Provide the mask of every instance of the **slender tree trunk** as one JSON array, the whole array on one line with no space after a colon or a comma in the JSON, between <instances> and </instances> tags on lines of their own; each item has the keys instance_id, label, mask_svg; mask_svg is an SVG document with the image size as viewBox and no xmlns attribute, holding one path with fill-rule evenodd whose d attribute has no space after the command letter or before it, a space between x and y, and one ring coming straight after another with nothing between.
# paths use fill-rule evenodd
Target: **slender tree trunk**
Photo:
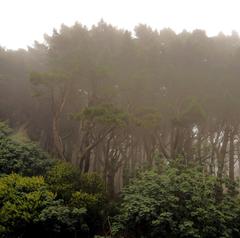
<instances>
[{"instance_id":1,"label":"slender tree trunk","mask_svg":"<svg viewBox=\"0 0 240 238\"><path fill-rule=\"evenodd\" d=\"M234 132L236 131L232 130L230 134L230 140L229 155L229 179L232 181L234 181L234 176L235 178L234 171L234 135L235 133Z\"/></svg>"},{"instance_id":2,"label":"slender tree trunk","mask_svg":"<svg viewBox=\"0 0 240 238\"><path fill-rule=\"evenodd\" d=\"M210 175L215 175L215 151L213 147L211 149L210 164Z\"/></svg>"},{"instance_id":3,"label":"slender tree trunk","mask_svg":"<svg viewBox=\"0 0 240 238\"><path fill-rule=\"evenodd\" d=\"M53 123L52 127L53 133L53 143L56 154L61 160L65 160L64 152L64 148L61 137L60 138L59 127L59 120L57 116L54 116L53 118L53 122L51 123Z\"/></svg>"},{"instance_id":4,"label":"slender tree trunk","mask_svg":"<svg viewBox=\"0 0 240 238\"><path fill-rule=\"evenodd\" d=\"M229 127L227 126L226 125L223 136L223 141L220 143L222 144L219 153L217 153L218 166L217 175L218 179L218 183L216 185L216 189L215 187L216 193L216 199L219 201L221 201L223 196L223 191L222 180L224 168L226 152L227 152L227 147L229 139Z\"/></svg>"},{"instance_id":5,"label":"slender tree trunk","mask_svg":"<svg viewBox=\"0 0 240 238\"><path fill-rule=\"evenodd\" d=\"M110 169L108 172L107 184L107 188L110 198L114 198L115 196L115 172L113 169Z\"/></svg>"},{"instance_id":6,"label":"slender tree trunk","mask_svg":"<svg viewBox=\"0 0 240 238\"><path fill-rule=\"evenodd\" d=\"M85 161L84 170L85 173L89 172L90 166L90 161L91 151L89 150L86 154L84 160Z\"/></svg>"},{"instance_id":7,"label":"slender tree trunk","mask_svg":"<svg viewBox=\"0 0 240 238\"><path fill-rule=\"evenodd\" d=\"M228 143L229 139L229 128L228 125L225 129L223 137L223 140L222 144L218 158L218 166L217 177L221 180L223 175L223 171L224 167L225 159L227 148Z\"/></svg>"},{"instance_id":8,"label":"slender tree trunk","mask_svg":"<svg viewBox=\"0 0 240 238\"><path fill-rule=\"evenodd\" d=\"M171 137L171 157L174 161L177 157L178 155L179 157L180 152L179 154L180 150L179 152L179 140L180 134L180 130L177 126L177 128L173 128L172 130Z\"/></svg>"}]
</instances>

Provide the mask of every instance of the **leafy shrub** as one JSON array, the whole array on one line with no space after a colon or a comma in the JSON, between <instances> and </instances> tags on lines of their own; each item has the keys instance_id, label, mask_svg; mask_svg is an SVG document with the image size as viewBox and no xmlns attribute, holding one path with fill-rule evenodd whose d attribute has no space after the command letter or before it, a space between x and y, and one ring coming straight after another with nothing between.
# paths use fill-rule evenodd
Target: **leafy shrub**
<instances>
[{"instance_id":1,"label":"leafy shrub","mask_svg":"<svg viewBox=\"0 0 240 238\"><path fill-rule=\"evenodd\" d=\"M30 142L24 142L14 139L9 128L4 123L0 123L0 225L0 237L57 237L91 237L95 234L101 233L106 204L104 188L102 179L96 174L81 174L80 170L68 163L51 160L38 146ZM44 177L33 177L36 175L44 175ZM34 176L32 177L21 177L23 176Z\"/></svg>"},{"instance_id":2,"label":"leafy shrub","mask_svg":"<svg viewBox=\"0 0 240 238\"><path fill-rule=\"evenodd\" d=\"M29 142L24 143L17 141L10 137L10 133L11 131L4 123L0 123L0 175L9 174L13 172L21 174L25 176L31 176L44 175L49 168L55 163L54 160L50 159L48 155L39 148L36 144Z\"/></svg>"},{"instance_id":3,"label":"leafy shrub","mask_svg":"<svg viewBox=\"0 0 240 238\"><path fill-rule=\"evenodd\" d=\"M0 237L25 237L23 238L32 237L60 237L78 235L85 235L89 233L89 228L85 220L87 210L84 205L76 207L66 205L63 200L56 200L55 194L48 190L48 188L42 177L23 177L16 174L12 174L0 178Z\"/></svg>"},{"instance_id":4,"label":"leafy shrub","mask_svg":"<svg viewBox=\"0 0 240 238\"><path fill-rule=\"evenodd\" d=\"M59 162L49 170L46 176L46 181L48 185L49 189L55 193L58 199L63 199L65 204L66 204L70 207L79 209L84 208L86 209L86 213L84 216L85 226L85 230L88 230L91 235L101 230L104 222L105 216L104 212L106 209L106 204L105 193L102 178L101 180L100 176L94 173L90 174L82 174L80 170L70 164L62 162Z\"/></svg>"},{"instance_id":5,"label":"leafy shrub","mask_svg":"<svg viewBox=\"0 0 240 238\"><path fill-rule=\"evenodd\" d=\"M123 192L123 196L119 214L115 219L112 230L116 237L150 237L154 238L163 237L196 237L200 238L209 237L239 237L240 233L239 229L240 205L239 201L235 198L231 198L228 194L224 194L221 202L216 197L215 189L218 183L216 178L204 174L200 170L191 168L168 168L162 175L152 171L141 173Z\"/></svg>"},{"instance_id":6,"label":"leafy shrub","mask_svg":"<svg viewBox=\"0 0 240 238\"><path fill-rule=\"evenodd\" d=\"M34 225L34 221L38 216L41 211L54 201L54 194L47 190L43 177L22 177L16 174L13 174L0 178L0 237L18 237L24 233L28 232L28 228Z\"/></svg>"},{"instance_id":7,"label":"leafy shrub","mask_svg":"<svg viewBox=\"0 0 240 238\"><path fill-rule=\"evenodd\" d=\"M72 198L70 202L71 206L78 207L85 207L89 209L93 209L97 211L100 200L100 197L101 195L98 196L98 195L89 194L85 192L79 192L79 191L72 194Z\"/></svg>"},{"instance_id":8,"label":"leafy shrub","mask_svg":"<svg viewBox=\"0 0 240 238\"><path fill-rule=\"evenodd\" d=\"M76 235L79 234L85 234L89 233L89 228L87 224L85 223L84 216L86 213L86 208L83 207L79 208L74 208L66 206L65 206L59 202L56 202L56 203L43 209L36 220L37 224L39 224L42 230L44 230L48 237L57 236L61 237L68 236L72 234Z\"/></svg>"},{"instance_id":9,"label":"leafy shrub","mask_svg":"<svg viewBox=\"0 0 240 238\"><path fill-rule=\"evenodd\" d=\"M81 191L85 193L94 194L104 194L104 187L102 179L100 176L94 173L86 174L81 173L79 169L72 165L68 163L64 162L58 162L47 172L46 177L46 182L48 183L50 190L57 194L58 198L60 198L65 200L69 200L72 196L72 194L78 191Z\"/></svg>"},{"instance_id":10,"label":"leafy shrub","mask_svg":"<svg viewBox=\"0 0 240 238\"><path fill-rule=\"evenodd\" d=\"M63 199L67 201L71 198L73 192L80 190L81 184L81 172L77 168L72 165L68 163L63 162L59 162L49 170L46 175L46 181L49 186L50 190L56 193L57 197L61 199Z\"/></svg>"},{"instance_id":11,"label":"leafy shrub","mask_svg":"<svg viewBox=\"0 0 240 238\"><path fill-rule=\"evenodd\" d=\"M103 194L105 190L102 178L96 173L83 173L85 174L81 174L81 190L91 194Z\"/></svg>"}]
</instances>

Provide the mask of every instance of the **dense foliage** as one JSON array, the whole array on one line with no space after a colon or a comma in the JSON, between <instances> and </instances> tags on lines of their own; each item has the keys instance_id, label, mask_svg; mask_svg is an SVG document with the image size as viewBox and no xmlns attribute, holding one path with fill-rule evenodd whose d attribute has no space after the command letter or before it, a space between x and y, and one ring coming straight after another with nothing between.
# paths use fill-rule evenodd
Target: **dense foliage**
<instances>
[{"instance_id":1,"label":"dense foliage","mask_svg":"<svg viewBox=\"0 0 240 238\"><path fill-rule=\"evenodd\" d=\"M139 174L137 178L124 190L120 210L120 214L115 219L112 230L116 237L151 237L155 238L162 237L197 237L201 238L214 237L239 237L240 233L240 227L239 223L240 213L240 202L238 198L233 196L226 191L219 201L216 191L219 183L215 177L205 175L202 170L194 168L177 168L173 166L167 168L160 174L153 171L144 172Z\"/></svg>"},{"instance_id":2,"label":"dense foliage","mask_svg":"<svg viewBox=\"0 0 240 238\"><path fill-rule=\"evenodd\" d=\"M1 206L0 213L1 216L0 221L1 230L0 231L1 237L40 237L44 236L46 237L59 236L63 237L63 234L71 236L71 234L83 234L87 235L89 232L89 228L84 219L84 215L86 215L87 211L84 203L78 208L66 205L63 200L55 200L56 195L48 189L47 185L44 181L43 177L22 177L16 174L12 174L7 176L0 178L0 208Z\"/></svg>"},{"instance_id":3,"label":"dense foliage","mask_svg":"<svg viewBox=\"0 0 240 238\"><path fill-rule=\"evenodd\" d=\"M0 136L1 150L0 159L1 163L0 192L0 236L3 237L57 237L78 237L80 236L91 237L95 234L104 232L105 220L103 215L106 210L106 200L103 183L100 177L95 174L81 174L80 170L65 162L56 162L34 144L30 143L15 142L9 135L10 130L5 124L1 123L1 138ZM40 174L44 176L35 176Z\"/></svg>"},{"instance_id":4,"label":"dense foliage","mask_svg":"<svg viewBox=\"0 0 240 238\"><path fill-rule=\"evenodd\" d=\"M11 131L6 124L2 123L0 125L0 175L9 174L13 172L28 176L41 175L45 174L48 169L54 164L54 161L43 151L35 144L31 142L24 142L18 141L11 136Z\"/></svg>"}]
</instances>

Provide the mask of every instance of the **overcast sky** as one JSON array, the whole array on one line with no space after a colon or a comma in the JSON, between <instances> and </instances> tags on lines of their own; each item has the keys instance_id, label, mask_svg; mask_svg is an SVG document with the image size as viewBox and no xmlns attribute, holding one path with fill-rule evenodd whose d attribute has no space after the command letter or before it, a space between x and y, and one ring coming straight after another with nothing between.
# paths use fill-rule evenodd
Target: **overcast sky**
<instances>
[{"instance_id":1,"label":"overcast sky","mask_svg":"<svg viewBox=\"0 0 240 238\"><path fill-rule=\"evenodd\" d=\"M26 48L27 45L32 45L35 40L42 41L42 37L44 33L50 33L54 27L58 29L62 22L67 25L71 25L77 21L88 26L95 24L102 18L107 22L119 27L131 30L139 23L146 23L154 28L161 29L165 27L169 27L178 32L185 29L190 31L197 28L205 29L209 35L213 35L217 34L221 31L229 35L233 29L240 32L240 0L0 0L0 45L5 47L14 49L21 48Z\"/></svg>"}]
</instances>

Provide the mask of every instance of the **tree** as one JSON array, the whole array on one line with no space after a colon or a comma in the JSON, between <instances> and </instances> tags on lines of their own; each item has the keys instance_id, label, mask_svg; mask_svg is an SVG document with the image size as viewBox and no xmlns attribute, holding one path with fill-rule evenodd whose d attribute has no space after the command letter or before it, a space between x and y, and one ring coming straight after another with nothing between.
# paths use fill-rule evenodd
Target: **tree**
<instances>
[{"instance_id":1,"label":"tree","mask_svg":"<svg viewBox=\"0 0 240 238\"><path fill-rule=\"evenodd\" d=\"M34 85L41 87L36 89L38 94L46 93L49 99L50 103L52 123L52 133L53 143L54 149L56 153L56 156L63 160L66 160L64 153L64 147L60 131L60 121L63 110L70 92L71 84L69 81L69 77L63 73L35 73L37 72L31 74L31 80Z\"/></svg>"}]
</instances>

